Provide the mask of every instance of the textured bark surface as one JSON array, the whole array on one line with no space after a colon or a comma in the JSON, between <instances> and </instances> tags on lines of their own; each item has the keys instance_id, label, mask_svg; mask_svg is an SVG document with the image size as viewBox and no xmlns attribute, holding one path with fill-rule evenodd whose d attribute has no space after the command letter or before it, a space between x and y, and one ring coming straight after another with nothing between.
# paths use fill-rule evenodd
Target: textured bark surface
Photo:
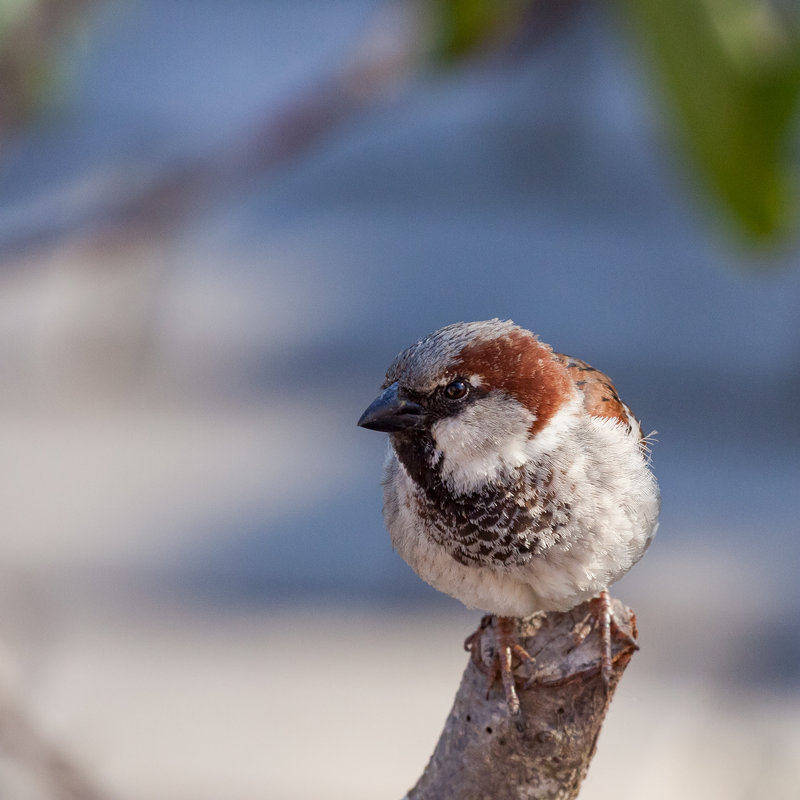
<instances>
[{"instance_id":1,"label":"textured bark surface","mask_svg":"<svg viewBox=\"0 0 800 800\"><path fill-rule=\"evenodd\" d=\"M600 729L614 691L636 647L622 636L612 637L613 670L607 691L600 671L601 653L599 626L595 627L577 647L576 643L593 610L587 602L568 612L535 615L519 622L519 642L536 659L535 682L527 689L520 688L521 713L511 716L508 711L502 687L498 680L487 695L487 678L471 660L467 666L453 706L438 743L425 772L405 800L497 800L504 799L568 800L576 797L594 752ZM636 638L635 614L616 600L612 600L613 615L622 632ZM490 631L484 637L482 650L488 658L495 639ZM520 667L516 674L521 684L532 674Z\"/></svg>"}]
</instances>

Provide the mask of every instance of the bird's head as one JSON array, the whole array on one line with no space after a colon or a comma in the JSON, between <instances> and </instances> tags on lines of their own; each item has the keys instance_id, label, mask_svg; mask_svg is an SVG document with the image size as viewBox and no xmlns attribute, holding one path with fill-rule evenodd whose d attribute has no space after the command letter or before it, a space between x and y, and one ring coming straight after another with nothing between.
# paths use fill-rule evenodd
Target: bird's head
<instances>
[{"instance_id":1,"label":"bird's head","mask_svg":"<svg viewBox=\"0 0 800 800\"><path fill-rule=\"evenodd\" d=\"M553 358L552 350L529 332L511 322L495 319L481 322L457 323L441 328L400 353L389 367L381 392L357 422L362 427L389 433L395 452L413 477L433 469L455 493L478 491L488 483L502 482L503 477L531 459L531 445L557 411L572 399L575 389L563 366Z\"/></svg>"}]
</instances>

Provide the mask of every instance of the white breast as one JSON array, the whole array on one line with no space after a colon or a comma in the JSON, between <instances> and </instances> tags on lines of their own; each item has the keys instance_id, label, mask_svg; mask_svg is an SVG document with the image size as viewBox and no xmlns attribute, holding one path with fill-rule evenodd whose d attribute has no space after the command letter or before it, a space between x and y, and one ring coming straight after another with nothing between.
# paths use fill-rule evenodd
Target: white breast
<instances>
[{"instance_id":1,"label":"white breast","mask_svg":"<svg viewBox=\"0 0 800 800\"><path fill-rule=\"evenodd\" d=\"M468 492L523 462L535 463L552 476L552 489L570 503L571 520L563 539L521 567L463 565L456 561L426 533L426 523L416 512L414 496L418 489L390 448L386 464L384 514L394 547L422 579L469 606L506 616L525 616L538 610L566 610L606 588L623 575L641 557L655 530L659 503L657 486L635 436L629 434L619 422L587 416L573 403L561 408L533 441L523 437L514 432L492 450L491 433L468 424L460 438L455 424L436 423L433 431L442 461L442 469L452 491ZM525 424L524 415L520 415L519 425Z\"/></svg>"}]
</instances>

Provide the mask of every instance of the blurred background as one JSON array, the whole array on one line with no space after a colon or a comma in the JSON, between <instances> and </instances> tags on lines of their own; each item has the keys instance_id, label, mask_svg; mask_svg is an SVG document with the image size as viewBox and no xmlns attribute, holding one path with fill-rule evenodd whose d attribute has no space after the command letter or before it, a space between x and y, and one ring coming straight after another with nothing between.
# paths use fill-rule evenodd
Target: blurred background
<instances>
[{"instance_id":1,"label":"blurred background","mask_svg":"<svg viewBox=\"0 0 800 800\"><path fill-rule=\"evenodd\" d=\"M653 462L664 494L659 537L642 562L613 592L638 611L642 645L615 700L581 798L784 799L800 793L800 464L800 252L797 218L800 41L796 6L764 0L700 0L588 2L489 0L1 0L0 5L0 562L0 796L12 800L83 798L342 800L400 798L421 773L440 732L467 659L461 644L481 616L424 585L391 549L380 515L384 437L355 428L394 354L438 326L460 320L507 317L610 374L647 431L658 430Z\"/></svg>"}]
</instances>

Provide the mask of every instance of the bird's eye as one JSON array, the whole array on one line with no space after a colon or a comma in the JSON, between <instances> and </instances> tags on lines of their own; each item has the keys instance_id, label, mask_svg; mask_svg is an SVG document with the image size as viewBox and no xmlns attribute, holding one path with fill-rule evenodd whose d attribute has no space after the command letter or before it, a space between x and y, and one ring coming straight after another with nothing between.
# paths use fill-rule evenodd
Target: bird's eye
<instances>
[{"instance_id":1,"label":"bird's eye","mask_svg":"<svg viewBox=\"0 0 800 800\"><path fill-rule=\"evenodd\" d=\"M467 395L469 388L469 384L462 379L458 378L446 385L444 389L444 394L447 399L454 400L461 399Z\"/></svg>"}]
</instances>

